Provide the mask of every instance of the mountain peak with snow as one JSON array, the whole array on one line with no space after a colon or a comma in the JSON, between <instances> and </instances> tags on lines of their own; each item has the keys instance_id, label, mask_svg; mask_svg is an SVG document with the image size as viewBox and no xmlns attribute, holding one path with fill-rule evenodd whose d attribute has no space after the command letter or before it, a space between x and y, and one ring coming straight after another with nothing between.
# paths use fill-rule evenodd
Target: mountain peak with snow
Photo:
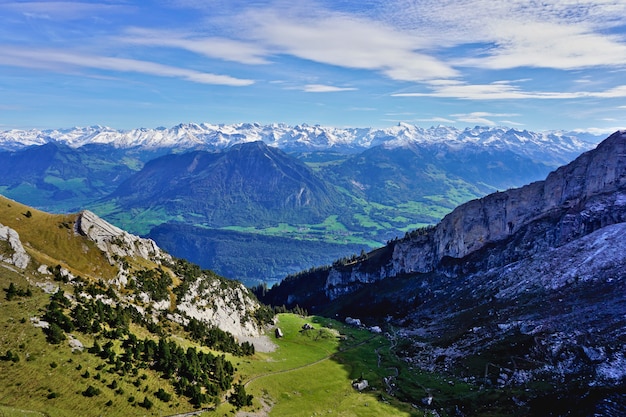
<instances>
[{"instance_id":1,"label":"mountain peak with snow","mask_svg":"<svg viewBox=\"0 0 626 417\"><path fill-rule=\"evenodd\" d=\"M0 132L0 149L15 150L29 146L40 145L50 142L59 142L75 148L90 144L103 144L121 148L161 149L166 148L219 150L241 143L263 141L268 145L290 151L329 151L356 152L383 144L387 147L404 146L408 144L431 145L446 145L452 147L491 147L511 150L531 157L539 153L552 152L556 158L555 162L566 162L584 151L591 149L599 140L589 142L590 136L582 133L557 131L533 132L504 127L494 127L476 126L472 128L461 128L439 125L428 129L407 123L400 123L388 128L341 128L303 124L292 126L280 123L265 125L257 123L217 124L188 122L171 127L143 128L119 130L99 125L61 129L6 130Z\"/></svg>"}]
</instances>

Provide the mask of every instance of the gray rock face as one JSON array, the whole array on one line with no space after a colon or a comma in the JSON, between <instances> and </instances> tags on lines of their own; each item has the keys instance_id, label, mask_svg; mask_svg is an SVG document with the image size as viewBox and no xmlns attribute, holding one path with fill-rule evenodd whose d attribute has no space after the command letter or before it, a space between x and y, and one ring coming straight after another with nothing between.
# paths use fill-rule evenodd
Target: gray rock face
<instances>
[{"instance_id":1,"label":"gray rock face","mask_svg":"<svg viewBox=\"0 0 626 417\"><path fill-rule=\"evenodd\" d=\"M248 290L240 283L233 283L229 286L224 286L222 281L216 280L207 283L200 278L190 285L189 292L177 303L177 309L189 317L194 318L211 326L215 326L234 335L238 340L242 341L247 337L253 337L260 336L263 331L252 318L255 310L259 308L259 303L249 295Z\"/></svg>"},{"instance_id":2,"label":"gray rock face","mask_svg":"<svg viewBox=\"0 0 626 417\"><path fill-rule=\"evenodd\" d=\"M26 252L21 242L17 232L9 227L0 224L0 240L7 242L10 249L8 253L0 254L0 260L14 265L19 268L24 269L27 267L30 261L30 257Z\"/></svg>"},{"instance_id":3,"label":"gray rock face","mask_svg":"<svg viewBox=\"0 0 626 417\"><path fill-rule=\"evenodd\" d=\"M594 150L586 152L569 164L554 171L543 181L536 182L520 188L497 193L463 204L449 214L434 228L427 230L423 234L392 243L393 251L389 259L374 268L365 261L348 268L335 268L330 271L325 287L326 295L331 299L358 289L364 284L407 273L428 273L440 268L446 261L464 258L485 248L516 236L527 234L529 239L537 240L537 232L544 233L543 248L556 247L599 228L626 220L626 132L617 132L604 141ZM515 255L504 250L501 259L491 259L496 265L514 258L531 254L543 245L539 243L532 247L514 246Z\"/></svg>"},{"instance_id":4,"label":"gray rock face","mask_svg":"<svg viewBox=\"0 0 626 417\"><path fill-rule=\"evenodd\" d=\"M139 257L157 262L171 259L170 255L161 250L153 240L141 238L131 234L103 220L93 213L87 210L79 214L75 224L75 229L76 233L85 236L94 242L107 256L112 263L112 255L123 257Z\"/></svg>"},{"instance_id":5,"label":"gray rock face","mask_svg":"<svg viewBox=\"0 0 626 417\"><path fill-rule=\"evenodd\" d=\"M626 381L626 348L622 342L626 334L626 276L624 272L626 265L626 222L604 227L558 247L541 250L534 255L499 267L487 268L468 260L476 271L457 275L438 272L420 275L392 296L400 306L403 299L413 299L413 306L406 305L396 324L404 323L402 334L418 346L407 359L421 368L444 372L471 357L482 356L506 371L506 379L492 382L502 385L515 385L542 379L563 382L582 377L596 385L610 387Z\"/></svg>"}]
</instances>

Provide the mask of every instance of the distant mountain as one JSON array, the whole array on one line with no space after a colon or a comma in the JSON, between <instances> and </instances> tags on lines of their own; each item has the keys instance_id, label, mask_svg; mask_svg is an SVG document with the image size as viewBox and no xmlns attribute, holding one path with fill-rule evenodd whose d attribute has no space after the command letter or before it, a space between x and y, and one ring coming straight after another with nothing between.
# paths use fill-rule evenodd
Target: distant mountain
<instances>
[{"instance_id":1,"label":"distant mountain","mask_svg":"<svg viewBox=\"0 0 626 417\"><path fill-rule=\"evenodd\" d=\"M508 149L503 150L481 145L468 145L459 149L445 142L432 144L408 143L402 146L379 145L348 157L340 163L324 167L320 171L335 184L349 190L353 194L361 196L369 201L384 204L400 204L418 200L441 204L450 208L456 207L461 201L444 201L446 196L463 195L473 198L481 196L499 189L507 189L545 176L553 168L547 164L538 162L525 155L518 154Z\"/></svg>"},{"instance_id":2,"label":"distant mountain","mask_svg":"<svg viewBox=\"0 0 626 417\"><path fill-rule=\"evenodd\" d=\"M182 154L171 154L153 160L146 164L143 169L126 180L107 199L107 204L116 204L118 211L145 210L163 210L166 215L188 221L193 218L197 223L210 227L235 225L261 227L286 222L314 223L323 221L326 217L340 210L345 200L335 189L316 176L305 164L277 149L270 147L259 141L235 145L223 152L194 151Z\"/></svg>"},{"instance_id":3,"label":"distant mountain","mask_svg":"<svg viewBox=\"0 0 626 417\"><path fill-rule=\"evenodd\" d=\"M290 151L334 150L344 152L356 152L379 145L400 146L412 143L445 143L458 148L470 145L488 146L493 149L508 150L545 163L566 163L602 139L585 134L573 132L534 132L498 127L478 127L462 129L440 126L426 129L403 123L393 127L381 129L369 128L342 128L302 125L292 126L281 124L264 125L247 123L229 125L201 124L187 123L168 128L120 130L99 126L44 130L9 130L0 132L0 149L15 150L26 146L41 145L50 142L58 142L77 148L90 144L105 144L120 148L132 148L155 149L161 148L192 149L222 149L245 142L263 141L268 145Z\"/></svg>"},{"instance_id":4,"label":"distant mountain","mask_svg":"<svg viewBox=\"0 0 626 417\"><path fill-rule=\"evenodd\" d=\"M127 178L142 165L141 156L134 155L126 150L122 150L106 145L87 145L80 148L72 148L60 142L49 142L40 146L33 146L15 151L0 151L0 189L2 193L15 199L26 202L41 209L60 212L82 209L87 202L106 196L115 190L123 180Z\"/></svg>"},{"instance_id":5,"label":"distant mountain","mask_svg":"<svg viewBox=\"0 0 626 417\"><path fill-rule=\"evenodd\" d=\"M393 324L407 360L418 368L447 372L453 376L503 387L525 387L526 394L518 398L518 406L530 410L524 415L596 415L594 411L611 402L615 416L626 410L626 398L620 397L626 387L625 337L626 223L626 132L618 132L572 162L549 174L545 180L465 203L447 215L435 226L417 230L374 251L355 257L338 260L331 266L294 275L264 294L265 300L275 304L295 304L334 315L357 317L370 324Z\"/></svg>"}]
</instances>

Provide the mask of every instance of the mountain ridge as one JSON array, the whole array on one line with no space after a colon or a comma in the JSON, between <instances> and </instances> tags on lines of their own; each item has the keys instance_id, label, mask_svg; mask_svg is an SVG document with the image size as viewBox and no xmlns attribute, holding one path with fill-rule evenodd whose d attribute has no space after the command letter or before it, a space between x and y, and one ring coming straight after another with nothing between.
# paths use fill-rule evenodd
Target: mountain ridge
<instances>
[{"instance_id":1,"label":"mountain ridge","mask_svg":"<svg viewBox=\"0 0 626 417\"><path fill-rule=\"evenodd\" d=\"M91 144L107 144L122 148L137 148L222 149L240 143L262 141L269 145L290 151L331 150L335 149L347 152L354 152L384 144L388 146L402 146L408 143L420 143L424 144L447 143L453 146L488 146L512 149L529 157L538 156L550 148L556 161L566 163L583 150L589 149L593 144L586 141L592 139L594 143L598 138L583 133L558 131L534 132L503 127L490 127L478 126L463 129L443 126L424 128L404 123L388 128L340 128L306 124L293 126L282 124L263 125L256 123L223 124L195 123L181 124L169 128L161 127L154 129L140 128L128 130L118 130L102 126L78 127L69 129L27 130L7 130L0 132L0 149L13 150L28 146L57 142L76 148Z\"/></svg>"},{"instance_id":2,"label":"mountain ridge","mask_svg":"<svg viewBox=\"0 0 626 417\"><path fill-rule=\"evenodd\" d=\"M168 222L184 223L198 228L190 242L196 248L202 241L231 255L258 250L262 241L252 235L248 246L237 236L225 234L223 228L243 233L291 239L297 250L300 269L310 268L311 262L301 262L305 250L314 251L323 242L329 252L322 263L332 262L337 256L371 249L410 230L436 222L459 204L491 192L521 185L544 177L553 168L569 161L592 145L573 136L528 132L505 128L480 127L461 129L441 126L426 129L404 123L387 129L344 129L302 125L298 126L246 124L230 125L182 124L172 128L142 129L125 132L98 126L50 132L31 131L30 138L46 144L0 152L0 192L14 199L51 212L72 212L87 208L113 223L136 234L148 235L152 229ZM189 260L224 274L233 274L249 283L274 282L298 269L281 260L281 267L268 260L259 270L246 259L230 259L228 265L242 264L242 269L234 269L202 255ZM164 228L160 228L159 236L177 256L185 256L177 241L163 237ZM209 228L220 235L210 243L205 240ZM48 159L34 158L42 153ZM235 244L235 250L223 250ZM340 244L346 244L342 254Z\"/></svg>"},{"instance_id":3,"label":"mountain ridge","mask_svg":"<svg viewBox=\"0 0 626 417\"><path fill-rule=\"evenodd\" d=\"M250 319L261 306L240 282L227 280L212 273L203 278L199 267L195 276L184 277L175 275L178 261L158 247L153 240L133 235L107 222L88 210L68 215L53 215L30 208L7 198L0 196L0 204L4 205L0 211L0 240L9 246L3 246L0 260L14 265L26 274L31 274L32 283L50 281L52 267L49 262L58 262L58 271L72 283L79 283L83 280L101 280L121 293L137 292L137 297L145 302L153 302L155 311L167 311L175 313L178 307L173 287L157 298L149 289L143 290L137 276L145 275L147 271L164 269L166 275L186 284L187 291L191 288L197 292L180 292L178 301L183 308L183 312L211 326L215 326L226 329L237 337L251 338L260 336L264 330ZM201 297L204 304L211 302L214 307L210 312L197 306ZM20 209L22 217L7 218L5 213L13 213ZM173 314L177 321L184 323L186 319L180 314ZM207 286L214 288L210 293L206 293ZM239 299L238 303L230 303L230 299ZM135 283L139 288L130 289ZM221 285L228 281L229 285Z\"/></svg>"},{"instance_id":4,"label":"mountain ridge","mask_svg":"<svg viewBox=\"0 0 626 417\"><path fill-rule=\"evenodd\" d=\"M364 283L404 274L431 272L441 266L443 262L454 263L489 245L502 241L529 227L535 222L555 215L560 223L559 231L553 236L552 245L559 245L588 233L596 228L626 220L622 208L624 199L617 194L612 201L597 202L592 199L596 194L615 192L626 185L626 131L615 132L595 149L584 153L572 162L550 173L544 181L538 181L522 187L492 194L463 204L444 217L437 225L391 243L386 247L385 263L381 264L378 257L373 261L364 260L349 268L339 267L330 269L326 285L326 296L332 298L350 291L354 283ZM603 209L613 208L613 217L607 216L596 219L594 215L594 204L598 204Z\"/></svg>"}]
</instances>

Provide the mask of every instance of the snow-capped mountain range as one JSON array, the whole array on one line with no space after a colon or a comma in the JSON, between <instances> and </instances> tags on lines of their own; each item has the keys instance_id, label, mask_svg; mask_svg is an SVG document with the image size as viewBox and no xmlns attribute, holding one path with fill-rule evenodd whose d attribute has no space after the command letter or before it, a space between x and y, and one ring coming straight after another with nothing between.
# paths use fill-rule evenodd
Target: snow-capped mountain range
<instances>
[{"instance_id":1,"label":"snow-capped mountain range","mask_svg":"<svg viewBox=\"0 0 626 417\"><path fill-rule=\"evenodd\" d=\"M161 148L198 149L223 149L236 144L261 140L270 146L290 151L334 150L345 152L358 152L377 145L389 147L408 146L412 144L443 144L456 148L470 146L487 147L510 150L516 153L531 156L548 153L554 154L558 162L567 162L582 152L591 148L602 139L582 133L557 131L533 132L502 127L479 127L461 129L455 127L441 126L426 128L404 123L388 128L341 128L320 126L275 124L263 125L254 123L228 124L186 123L169 128L161 127L152 129L140 128L129 130L117 130L109 127L97 126L42 130L8 130L0 132L0 150L14 150L33 145L40 145L50 142L59 142L75 148L90 144L106 144L121 148L132 148L157 149Z\"/></svg>"}]
</instances>

